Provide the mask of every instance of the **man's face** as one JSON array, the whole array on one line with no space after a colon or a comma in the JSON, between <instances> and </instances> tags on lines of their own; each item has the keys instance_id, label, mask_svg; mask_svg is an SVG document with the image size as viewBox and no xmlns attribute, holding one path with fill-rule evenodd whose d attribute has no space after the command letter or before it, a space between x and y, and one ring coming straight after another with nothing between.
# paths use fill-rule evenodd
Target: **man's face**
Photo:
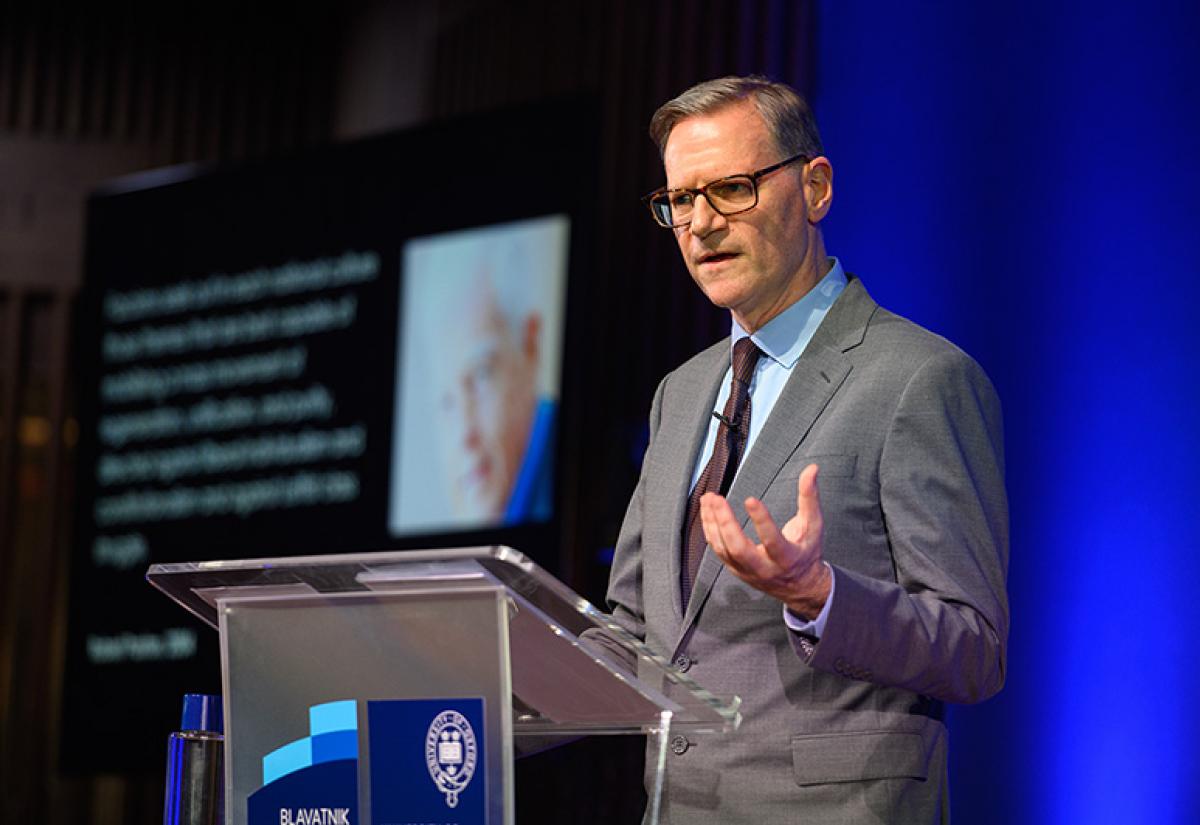
<instances>
[{"instance_id":1,"label":"man's face","mask_svg":"<svg viewBox=\"0 0 1200 825\"><path fill-rule=\"evenodd\" d=\"M447 465L450 470L456 512L468 518L484 520L498 519L503 515L527 446L536 400L537 350L537 316L516 330L501 311L486 279L481 279L466 302L463 314L454 321L457 331L450 339L451 371L441 397L441 407L453 436L448 443Z\"/></svg>"},{"instance_id":2,"label":"man's face","mask_svg":"<svg viewBox=\"0 0 1200 825\"><path fill-rule=\"evenodd\" d=\"M755 331L810 290L825 272L824 252L816 225L828 208L829 164L823 157L803 166L799 161L758 180L759 203L750 211L727 217L716 213L706 199L698 196L690 225L674 229L683 258L694 280L714 304L731 310L736 320L749 331ZM671 130L663 156L668 188L697 188L721 177L752 172L784 159L752 101L743 101L712 113L683 119Z\"/></svg>"}]
</instances>

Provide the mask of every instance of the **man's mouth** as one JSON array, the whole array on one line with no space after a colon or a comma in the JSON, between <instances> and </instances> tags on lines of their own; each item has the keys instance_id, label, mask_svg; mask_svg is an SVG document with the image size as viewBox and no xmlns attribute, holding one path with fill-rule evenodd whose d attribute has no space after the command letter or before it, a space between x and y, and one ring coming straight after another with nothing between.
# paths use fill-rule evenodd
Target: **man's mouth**
<instances>
[{"instance_id":1,"label":"man's mouth","mask_svg":"<svg viewBox=\"0 0 1200 825\"><path fill-rule=\"evenodd\" d=\"M715 252L713 253L707 253L701 256L698 260L699 265L704 265L715 264L730 260L736 256L736 253L724 252Z\"/></svg>"}]
</instances>

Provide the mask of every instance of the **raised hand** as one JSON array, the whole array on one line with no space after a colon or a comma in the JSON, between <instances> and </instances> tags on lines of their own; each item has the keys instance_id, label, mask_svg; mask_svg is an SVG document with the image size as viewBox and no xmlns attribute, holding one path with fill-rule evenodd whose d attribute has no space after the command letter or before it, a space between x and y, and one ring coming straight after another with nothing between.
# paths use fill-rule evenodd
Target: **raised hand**
<instances>
[{"instance_id":1,"label":"raised hand","mask_svg":"<svg viewBox=\"0 0 1200 825\"><path fill-rule=\"evenodd\" d=\"M811 463L799 476L796 514L779 529L763 502L754 498L745 499L745 507L761 541L757 544L751 541L737 521L727 500L716 493L707 493L701 498L700 513L705 537L723 563L737 576L751 586L784 602L793 613L805 619L812 619L818 615L829 595L832 575L822 559L822 518L817 480L818 466Z\"/></svg>"}]
</instances>

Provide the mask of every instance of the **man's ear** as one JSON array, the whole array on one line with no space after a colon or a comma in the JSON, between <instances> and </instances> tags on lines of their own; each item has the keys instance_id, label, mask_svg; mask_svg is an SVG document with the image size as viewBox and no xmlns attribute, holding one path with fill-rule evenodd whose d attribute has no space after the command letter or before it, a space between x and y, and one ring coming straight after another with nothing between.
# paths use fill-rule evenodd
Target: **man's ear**
<instances>
[{"instance_id":1,"label":"man's ear","mask_svg":"<svg viewBox=\"0 0 1200 825\"><path fill-rule=\"evenodd\" d=\"M815 224L820 222L827 214L831 205L833 194L832 180L833 174L832 166L827 158L822 155L810 161L806 166L804 189L808 210L808 222Z\"/></svg>"},{"instance_id":2,"label":"man's ear","mask_svg":"<svg viewBox=\"0 0 1200 825\"><path fill-rule=\"evenodd\" d=\"M540 341L541 321L540 312L532 311L523 325L521 346L524 356L531 362L536 363L540 353Z\"/></svg>"}]
</instances>

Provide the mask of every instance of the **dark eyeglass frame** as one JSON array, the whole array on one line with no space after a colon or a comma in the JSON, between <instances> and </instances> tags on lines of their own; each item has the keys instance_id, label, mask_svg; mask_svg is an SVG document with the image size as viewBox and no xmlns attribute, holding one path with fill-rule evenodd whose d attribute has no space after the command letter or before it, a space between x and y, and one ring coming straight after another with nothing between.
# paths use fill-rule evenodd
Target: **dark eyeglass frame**
<instances>
[{"instance_id":1,"label":"dark eyeglass frame","mask_svg":"<svg viewBox=\"0 0 1200 825\"><path fill-rule=\"evenodd\" d=\"M641 198L657 224L665 228L678 228L690 224L692 218L690 214L685 220L674 223L665 222L654 206L654 200L664 195L687 193L694 197L702 195L714 211L723 216L729 216L743 213L756 207L759 199L758 181L767 175L801 159L808 163L812 158L801 152L779 162L753 172L726 176L712 181L699 188L659 188ZM749 180L753 195L753 202L745 207L732 210L724 210L717 206L709 196L708 191L711 187L722 185L738 179Z\"/></svg>"}]
</instances>

